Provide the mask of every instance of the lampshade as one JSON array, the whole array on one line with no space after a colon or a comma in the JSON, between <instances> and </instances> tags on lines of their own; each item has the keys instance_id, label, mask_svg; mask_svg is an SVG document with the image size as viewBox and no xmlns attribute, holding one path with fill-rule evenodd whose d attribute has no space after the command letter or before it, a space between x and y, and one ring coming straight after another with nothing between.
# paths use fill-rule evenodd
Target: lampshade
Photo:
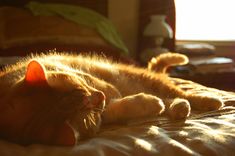
<instances>
[{"instance_id":1,"label":"lampshade","mask_svg":"<svg viewBox=\"0 0 235 156\"><path fill-rule=\"evenodd\" d=\"M170 26L166 23L165 18L166 20L166 16L164 15L153 15L150 17L151 21L150 22L146 27L143 33L145 37L146 36L156 36L166 38L172 38L173 36L173 32Z\"/></svg>"}]
</instances>

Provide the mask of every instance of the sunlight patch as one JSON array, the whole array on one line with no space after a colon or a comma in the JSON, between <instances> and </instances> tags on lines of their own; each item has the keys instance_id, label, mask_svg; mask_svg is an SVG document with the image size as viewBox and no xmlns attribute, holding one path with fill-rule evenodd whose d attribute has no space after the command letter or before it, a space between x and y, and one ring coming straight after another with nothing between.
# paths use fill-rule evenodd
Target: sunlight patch
<instances>
[{"instance_id":1,"label":"sunlight patch","mask_svg":"<svg viewBox=\"0 0 235 156\"><path fill-rule=\"evenodd\" d=\"M151 151L152 149L152 145L148 142L142 139L136 139L135 142L136 145L139 146L144 149L148 151Z\"/></svg>"},{"instance_id":2,"label":"sunlight patch","mask_svg":"<svg viewBox=\"0 0 235 156\"><path fill-rule=\"evenodd\" d=\"M151 126L148 131L147 133L151 135L159 135L159 128L155 126Z\"/></svg>"},{"instance_id":3,"label":"sunlight patch","mask_svg":"<svg viewBox=\"0 0 235 156\"><path fill-rule=\"evenodd\" d=\"M187 147L180 143L174 140L170 140L169 143L170 144L174 146L178 147L190 154L192 155L195 154L194 152Z\"/></svg>"}]
</instances>

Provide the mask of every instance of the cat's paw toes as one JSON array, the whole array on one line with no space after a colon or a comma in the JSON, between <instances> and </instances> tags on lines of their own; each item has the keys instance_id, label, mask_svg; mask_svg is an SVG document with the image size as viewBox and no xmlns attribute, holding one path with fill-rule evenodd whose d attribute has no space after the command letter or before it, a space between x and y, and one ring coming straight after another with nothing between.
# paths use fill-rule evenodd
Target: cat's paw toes
<instances>
[{"instance_id":1,"label":"cat's paw toes","mask_svg":"<svg viewBox=\"0 0 235 156\"><path fill-rule=\"evenodd\" d=\"M152 112L154 116L155 115L158 115L162 113L165 109L165 106L162 100L159 98L155 96L149 95L145 95L141 97L144 98L143 101L144 103L145 101L145 110L148 110L148 112Z\"/></svg>"},{"instance_id":2,"label":"cat's paw toes","mask_svg":"<svg viewBox=\"0 0 235 156\"><path fill-rule=\"evenodd\" d=\"M184 119L190 115L191 108L189 102L187 100L183 99L175 99L172 103L169 108L168 113L171 119L176 120L180 119Z\"/></svg>"}]
</instances>

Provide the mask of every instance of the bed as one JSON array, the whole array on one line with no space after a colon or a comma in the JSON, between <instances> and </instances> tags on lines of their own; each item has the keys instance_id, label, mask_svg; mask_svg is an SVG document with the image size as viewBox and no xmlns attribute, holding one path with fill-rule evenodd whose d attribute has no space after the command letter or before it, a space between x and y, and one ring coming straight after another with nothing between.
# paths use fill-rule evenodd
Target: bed
<instances>
[{"instance_id":1,"label":"bed","mask_svg":"<svg viewBox=\"0 0 235 156\"><path fill-rule=\"evenodd\" d=\"M171 78L172 82L179 86L191 94L211 94L214 96L219 97L224 100L225 105L221 110L209 112L198 112L194 111L190 117L186 120L172 121L165 116L161 116L136 120L134 120L124 125L111 125L103 126L98 134L94 137L79 141L76 145L71 147L55 146L51 146L36 144L25 146L20 145L0 139L0 156L10 156L14 155L21 156L39 156L43 155L50 156L70 156L81 155L92 156L143 155L160 155L169 156L178 155L182 156L187 155L206 155L211 156L222 155L229 156L234 155L235 149L235 93L220 90L203 86L194 82L175 78ZM31 52L35 53L56 48L60 51L74 52L89 51L101 51L113 57L119 58L123 56L123 49L118 48L110 44L105 40L96 32L83 26L75 26L73 23L64 21L59 18L43 17L32 18L32 15L25 9L22 10L13 6L4 7L0 10L1 18L8 15L4 22L0 22L0 54L3 58L0 59L0 64L3 65L15 62L19 56L23 57ZM59 31L64 27L57 27L54 31L45 31L42 29L46 20L48 28L52 30L54 25L59 21L70 30L76 30L76 34L69 31L63 32ZM26 24L22 23L15 27L13 15L17 13L19 22L22 18L29 22ZM48 36L40 41L37 35L43 34ZM26 27L29 30L36 30L25 33L22 29ZM7 31L3 28L8 24L5 28L13 30L13 28L15 33ZM102 4L100 8L104 8L107 6ZM148 6L153 2L150 0ZM73 42L70 42L72 37Z\"/></svg>"},{"instance_id":2,"label":"bed","mask_svg":"<svg viewBox=\"0 0 235 156\"><path fill-rule=\"evenodd\" d=\"M16 144L0 140L0 156L7 156L15 155L22 156L39 156L43 155L52 156L56 155L59 156L65 156L84 155L88 156L129 155L162 155L166 156L181 155L202 155L215 156L217 155L230 156L234 155L235 139L235 94L231 92L228 92L202 86L193 82L175 78L172 78L172 83L175 83L192 94L211 94L222 98L226 105L221 110L210 112L195 112L185 121L171 121L165 116L161 116L154 118L148 118L130 122L126 125L115 125L103 126L100 132L95 137L80 141L79 141L77 145L70 147L54 146L50 146L35 144L27 146L23 146Z\"/></svg>"}]
</instances>

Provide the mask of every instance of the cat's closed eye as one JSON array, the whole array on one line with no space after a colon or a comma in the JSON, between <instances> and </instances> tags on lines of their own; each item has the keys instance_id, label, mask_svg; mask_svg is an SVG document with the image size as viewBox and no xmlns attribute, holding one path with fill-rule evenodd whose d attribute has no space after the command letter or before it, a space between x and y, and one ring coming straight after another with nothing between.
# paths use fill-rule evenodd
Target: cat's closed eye
<instances>
[{"instance_id":1,"label":"cat's closed eye","mask_svg":"<svg viewBox=\"0 0 235 156\"><path fill-rule=\"evenodd\" d=\"M59 103L63 106L63 109L71 109L71 107L78 109L84 109L85 107L85 102L84 102L88 97L87 93L83 90L79 89L73 89L75 90L65 92L61 92L58 94L57 94L59 101L58 99Z\"/></svg>"}]
</instances>

